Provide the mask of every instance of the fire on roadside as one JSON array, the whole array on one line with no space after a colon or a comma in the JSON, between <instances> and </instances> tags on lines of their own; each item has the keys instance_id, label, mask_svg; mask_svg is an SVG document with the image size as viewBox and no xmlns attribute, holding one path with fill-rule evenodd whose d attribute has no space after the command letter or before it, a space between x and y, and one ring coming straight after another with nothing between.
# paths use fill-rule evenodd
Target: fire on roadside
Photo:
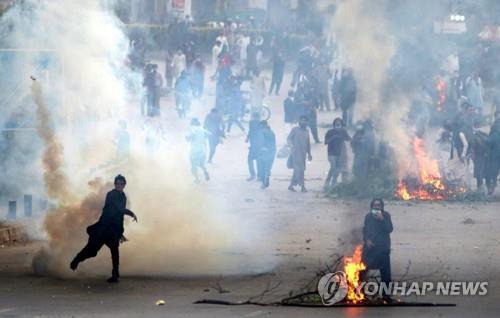
<instances>
[{"instance_id":1,"label":"fire on roadside","mask_svg":"<svg viewBox=\"0 0 500 318\"><path fill-rule=\"evenodd\" d=\"M417 164L418 174L417 178L407 178L400 180L395 195L397 197L404 200L413 200L413 199L429 201L434 200L443 200L454 196L459 192L465 192L465 188L451 189L445 182L440 172L439 168L438 161L430 158L425 149L425 145L423 139L415 137L412 144L413 148L413 152Z\"/></svg>"},{"instance_id":2,"label":"fire on roadside","mask_svg":"<svg viewBox=\"0 0 500 318\"><path fill-rule=\"evenodd\" d=\"M346 299L348 303L356 304L361 302L366 299L360 286L360 271L367 269L365 265L362 261L362 245L357 245L352 256L350 257L344 257L344 273L345 271L348 287L348 291Z\"/></svg>"}]
</instances>

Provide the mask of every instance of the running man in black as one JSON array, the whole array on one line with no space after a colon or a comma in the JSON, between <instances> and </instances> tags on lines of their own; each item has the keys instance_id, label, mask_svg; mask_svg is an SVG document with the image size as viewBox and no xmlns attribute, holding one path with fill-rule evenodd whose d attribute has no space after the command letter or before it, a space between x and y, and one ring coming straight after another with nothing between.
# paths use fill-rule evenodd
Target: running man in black
<instances>
[{"instance_id":1,"label":"running man in black","mask_svg":"<svg viewBox=\"0 0 500 318\"><path fill-rule=\"evenodd\" d=\"M115 189L108 192L106 198L102 213L97 223L92 225L87 228L87 232L90 236L87 245L75 256L70 265L71 270L76 270L79 263L89 258L95 257L104 244L109 248L111 252L113 268L112 273L112 277L107 280L111 284L119 281L119 247L120 241L124 240L123 234L124 230L123 223L125 215L131 216L137 223L137 218L135 214L126 208L126 197L123 191L126 184L126 178L119 174L115 179L114 183Z\"/></svg>"}]
</instances>

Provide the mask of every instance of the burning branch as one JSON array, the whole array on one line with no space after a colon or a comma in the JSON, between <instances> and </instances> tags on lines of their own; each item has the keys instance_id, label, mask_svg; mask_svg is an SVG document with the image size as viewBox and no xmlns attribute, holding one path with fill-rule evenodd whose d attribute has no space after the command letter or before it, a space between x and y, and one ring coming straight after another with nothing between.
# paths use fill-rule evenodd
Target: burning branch
<instances>
[{"instance_id":1,"label":"burning branch","mask_svg":"<svg viewBox=\"0 0 500 318\"><path fill-rule=\"evenodd\" d=\"M357 245L354 252L352 257L344 257L344 271L346 275L348 286L347 302L356 304L363 301L365 297L363 293L360 289L360 271L365 270L366 267L361 258L362 256L362 245Z\"/></svg>"}]
</instances>

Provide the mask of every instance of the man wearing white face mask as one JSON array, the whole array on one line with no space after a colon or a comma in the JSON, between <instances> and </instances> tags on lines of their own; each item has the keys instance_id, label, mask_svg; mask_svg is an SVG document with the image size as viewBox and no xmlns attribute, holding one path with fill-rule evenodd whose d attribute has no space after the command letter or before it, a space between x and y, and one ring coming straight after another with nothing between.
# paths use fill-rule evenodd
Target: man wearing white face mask
<instances>
[{"instance_id":1,"label":"man wearing white face mask","mask_svg":"<svg viewBox=\"0 0 500 318\"><path fill-rule=\"evenodd\" d=\"M393 227L390 214L384 210L384 204L382 199L377 198L372 200L370 207L371 211L366 215L363 230L363 236L364 244L363 248L362 259L366 266L366 270L377 269L380 271L381 281L388 284L391 280L390 250L391 246L390 234L393 230Z\"/></svg>"}]
</instances>

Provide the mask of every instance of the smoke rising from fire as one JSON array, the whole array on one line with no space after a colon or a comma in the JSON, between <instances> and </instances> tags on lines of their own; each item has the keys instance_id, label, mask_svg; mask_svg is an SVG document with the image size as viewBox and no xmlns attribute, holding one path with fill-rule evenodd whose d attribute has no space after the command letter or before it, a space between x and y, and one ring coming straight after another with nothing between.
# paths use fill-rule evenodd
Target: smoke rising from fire
<instances>
[{"instance_id":1,"label":"smoke rising from fire","mask_svg":"<svg viewBox=\"0 0 500 318\"><path fill-rule=\"evenodd\" d=\"M144 145L143 120L140 116L134 88L139 86L140 74L133 73L123 66L128 44L122 25L111 12L102 8L98 0L88 1L71 0L63 2L49 1L28 1L15 7L5 14L4 20L11 26L4 41L15 48L30 49L17 58L26 70L15 75L21 80L27 80L31 74L37 78L31 93L36 109L38 140L34 139L33 143L41 142L44 191L51 202L42 226L48 242L36 256L33 264L37 273L64 276L71 275L68 266L70 260L87 241L85 228L96 221L100 215L106 193L113 186L109 183L118 172L127 176L128 207L139 216L139 224L125 225L125 234L130 241L121 246L122 274L159 275L173 275L236 274L267 271L275 264L264 258L257 260L233 253L256 248L265 235L261 230L249 226L219 200L214 200L201 189L193 187L189 173L187 148L182 131L165 130L168 147L163 141L156 153L148 152ZM113 139L119 119L126 121L131 138L130 156L117 159ZM82 264L77 273L91 275L110 273L109 253L104 250L98 257ZM40 55L45 56L48 61L41 66Z\"/></svg>"},{"instance_id":2,"label":"smoke rising from fire","mask_svg":"<svg viewBox=\"0 0 500 318\"><path fill-rule=\"evenodd\" d=\"M389 5L388 1L342 0L336 2L337 8L335 15L330 24L330 31L335 35L341 50L341 59L345 66L352 68L357 82L358 90L354 114L356 120L363 119L371 119L381 138L389 144L394 151L399 168L403 170L408 166L410 138L410 133L405 123L410 106L409 94L400 94L394 87L390 87L389 73L392 61L397 49L397 43L388 26L388 22L384 10Z\"/></svg>"}]
</instances>

